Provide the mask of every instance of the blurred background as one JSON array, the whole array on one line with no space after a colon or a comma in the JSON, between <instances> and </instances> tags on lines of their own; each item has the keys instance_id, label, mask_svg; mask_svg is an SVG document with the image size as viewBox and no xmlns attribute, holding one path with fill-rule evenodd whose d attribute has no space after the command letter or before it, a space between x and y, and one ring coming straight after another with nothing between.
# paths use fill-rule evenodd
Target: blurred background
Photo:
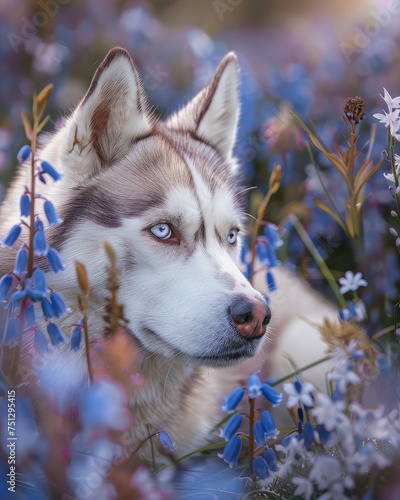
<instances>
[{"instance_id":1,"label":"blurred background","mask_svg":"<svg viewBox=\"0 0 400 500\"><path fill-rule=\"evenodd\" d=\"M400 0L284 0L162 0L146 1L76 0L1 0L0 13L1 40L0 49L0 201L15 169L15 154L25 141L20 118L21 109L29 113L31 93L52 81L55 86L50 105L51 118L47 131L54 130L81 99L97 66L112 46L121 45L127 48L140 68L145 86L156 113L163 117L182 105L206 84L223 55L232 50L237 52L242 71L241 84L242 111L236 150L246 185L259 187L249 193L249 209L253 214L266 190L270 173L275 163L281 163L284 173L283 185L267 211L269 220L282 226L285 242L281 256L286 265L300 272L316 287L328 293L316 266L296 234L284 225L285 218L290 212L299 215L313 241L337 278L347 269L357 270L359 265L343 232L331 218L313 204L314 197L323 200L323 192L305 147L305 137L294 125L289 113L291 108L305 121L312 119L326 145L343 144L345 128L342 109L347 96L362 95L366 105L366 117L361 126L360 144L366 141L375 120L372 115L386 106L380 96L385 86L393 97L400 94L400 63L399 42ZM369 313L369 330L387 324L398 297L399 265L393 238L388 233L388 220L393 204L382 169L376 174L367 189L369 197L365 207L365 243L368 261L375 263L363 270L372 286L365 289L363 297ZM343 205L345 185L323 156L316 155L323 180L334 199ZM379 124L373 151L376 160L381 159L381 151L387 148L387 135L384 126Z\"/></svg>"}]
</instances>

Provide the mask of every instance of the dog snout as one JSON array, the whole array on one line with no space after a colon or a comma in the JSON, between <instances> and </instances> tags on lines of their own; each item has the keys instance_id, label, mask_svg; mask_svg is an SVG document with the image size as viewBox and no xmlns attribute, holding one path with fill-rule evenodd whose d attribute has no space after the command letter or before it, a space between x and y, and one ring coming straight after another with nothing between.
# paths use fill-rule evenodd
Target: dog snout
<instances>
[{"instance_id":1,"label":"dog snout","mask_svg":"<svg viewBox=\"0 0 400 500\"><path fill-rule=\"evenodd\" d=\"M229 309L229 313L235 327L239 334L248 339L253 339L258 338L264 335L266 331L266 328L271 319L271 311L266 303L259 300L253 301L243 296L237 296L234 300Z\"/></svg>"}]
</instances>

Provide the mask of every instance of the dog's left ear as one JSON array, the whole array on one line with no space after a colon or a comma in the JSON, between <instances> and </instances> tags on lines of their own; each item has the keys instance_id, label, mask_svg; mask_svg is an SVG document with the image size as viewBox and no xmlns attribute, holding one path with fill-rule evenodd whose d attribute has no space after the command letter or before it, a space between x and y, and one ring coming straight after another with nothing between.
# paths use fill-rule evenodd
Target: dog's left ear
<instances>
[{"instance_id":1,"label":"dog's left ear","mask_svg":"<svg viewBox=\"0 0 400 500\"><path fill-rule=\"evenodd\" d=\"M191 101L180 111L166 122L172 128L184 129L192 132L217 149L226 159L230 159L235 141L240 108L239 95L239 68L235 54L231 52L225 56L217 68L209 84Z\"/></svg>"},{"instance_id":2,"label":"dog's left ear","mask_svg":"<svg viewBox=\"0 0 400 500\"><path fill-rule=\"evenodd\" d=\"M77 168L81 167L82 173L91 176L124 155L134 140L150 132L151 128L151 119L148 112L146 98L137 68L126 50L116 47L109 52L96 71L86 95L75 111L70 126L70 144L69 153L73 162L74 156L78 157L74 163Z\"/></svg>"}]
</instances>

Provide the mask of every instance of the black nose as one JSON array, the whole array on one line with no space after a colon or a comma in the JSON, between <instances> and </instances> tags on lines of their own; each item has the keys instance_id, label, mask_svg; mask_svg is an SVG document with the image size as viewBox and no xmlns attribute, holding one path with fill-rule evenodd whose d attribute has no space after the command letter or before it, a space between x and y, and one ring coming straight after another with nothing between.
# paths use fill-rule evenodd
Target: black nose
<instances>
[{"instance_id":1,"label":"black nose","mask_svg":"<svg viewBox=\"0 0 400 500\"><path fill-rule=\"evenodd\" d=\"M271 312L267 304L257 299L253 301L243 296L237 296L232 303L229 310L230 315L237 331L243 336L247 338L258 338L265 334L266 328L271 319Z\"/></svg>"}]
</instances>

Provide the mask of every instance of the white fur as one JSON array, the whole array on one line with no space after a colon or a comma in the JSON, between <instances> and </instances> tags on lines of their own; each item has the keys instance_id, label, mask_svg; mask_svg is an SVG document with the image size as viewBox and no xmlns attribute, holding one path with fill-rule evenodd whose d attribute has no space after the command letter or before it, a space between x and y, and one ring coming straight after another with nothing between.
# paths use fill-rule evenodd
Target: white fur
<instances>
[{"instance_id":1,"label":"white fur","mask_svg":"<svg viewBox=\"0 0 400 500\"><path fill-rule=\"evenodd\" d=\"M106 286L105 269L108 263L103 248L103 240L109 241L115 249L120 273L119 301L123 306L132 334L138 339L145 357L140 368L145 377L146 387L131 398L134 426L127 436L126 445L129 451L148 433L147 422L152 430L166 429L177 443L181 455L210 439L210 430L220 417L221 398L252 371L268 361L266 371L270 373L272 364L265 354L273 336L277 345L280 332L288 332L282 343L299 365L312 360L323 348L314 329L312 336L312 350L309 346L310 327L301 322L298 315L311 316L316 320L335 313L303 284L280 270L276 271L280 292L272 296L273 322L266 336L270 340L260 349L259 340L247 345L232 326L228 312L233 299L239 294L250 300L259 301L263 298L247 281L236 266L238 249L227 242L229 230L240 225L231 184L215 181L213 191L204 176L219 151L221 168L234 170L236 163L232 156L239 110L237 61L233 54L225 57L209 85L182 110L163 124L148 115L139 76L127 53L118 49L111 52L93 82L88 96L38 155L66 175L62 182L40 186L41 193L50 198L61 212L70 208L78 190L88 186L109 201L111 215L114 201L123 210L125 205L135 205L143 193L163 194L163 201L155 206L150 204L137 216L123 216L113 227L77 214L74 224L60 250L61 256L67 267L64 273L48 275L48 285L62 293L73 312L60 323L66 331L79 317L76 302L77 288L73 261L78 258L86 267L93 292L90 304L89 324L92 334L101 335ZM14 223L22 187L28 183L29 166L25 165L8 193L0 217L2 234ZM229 352L239 341L246 345L246 357L257 355L256 362L247 361L237 368L211 368L212 362L204 358ZM149 227L172 220L180 234L180 245L162 243L150 234ZM15 254L0 250L0 271L7 272L12 265ZM76 355L76 372L85 384L85 360L82 351ZM100 108L105 112L104 127L94 135L93 118ZM47 360L57 366L62 352L56 351ZM204 240L199 241L194 237L203 225L205 232ZM149 459L151 449L144 447L140 452ZM228 353L220 365L230 364ZM151 137L133 143L146 133ZM188 132L198 134L193 139Z\"/></svg>"}]
</instances>

